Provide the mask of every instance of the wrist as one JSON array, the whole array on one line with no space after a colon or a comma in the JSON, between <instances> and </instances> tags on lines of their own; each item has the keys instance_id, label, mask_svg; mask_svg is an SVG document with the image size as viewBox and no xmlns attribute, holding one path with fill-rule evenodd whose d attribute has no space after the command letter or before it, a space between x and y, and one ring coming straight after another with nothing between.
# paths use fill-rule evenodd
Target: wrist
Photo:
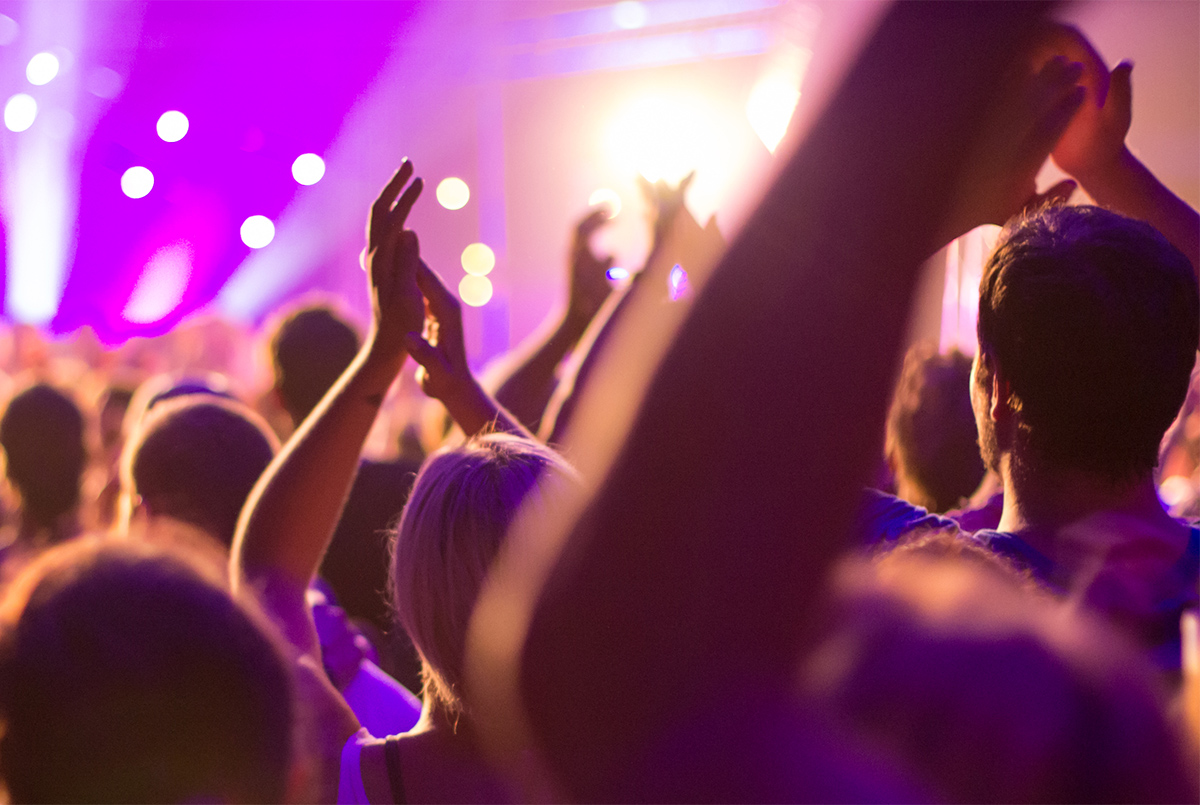
<instances>
[{"instance_id":1,"label":"wrist","mask_svg":"<svg viewBox=\"0 0 1200 805\"><path fill-rule=\"evenodd\" d=\"M1073 175L1087 193L1097 200L1122 184L1141 167L1141 163L1123 144L1122 147L1106 158L1093 161Z\"/></svg>"},{"instance_id":2,"label":"wrist","mask_svg":"<svg viewBox=\"0 0 1200 805\"><path fill-rule=\"evenodd\" d=\"M476 435L495 419L498 412L497 406L472 375L467 378L458 384L443 401L450 415L468 437Z\"/></svg>"}]
</instances>

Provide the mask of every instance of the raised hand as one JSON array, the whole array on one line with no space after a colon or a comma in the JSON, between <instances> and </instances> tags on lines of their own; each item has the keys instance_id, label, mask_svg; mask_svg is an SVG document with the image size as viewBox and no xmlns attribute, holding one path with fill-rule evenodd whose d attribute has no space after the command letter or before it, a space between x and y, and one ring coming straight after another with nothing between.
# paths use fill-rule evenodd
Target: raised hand
<instances>
[{"instance_id":1,"label":"raised hand","mask_svg":"<svg viewBox=\"0 0 1200 805\"><path fill-rule=\"evenodd\" d=\"M597 209L586 215L576 226L571 247L567 320L581 332L595 316L611 292L606 274L615 261L612 255L598 256L592 248L591 236L610 220L605 209Z\"/></svg>"},{"instance_id":2,"label":"raised hand","mask_svg":"<svg viewBox=\"0 0 1200 805\"><path fill-rule=\"evenodd\" d=\"M1081 83L1085 90L1086 97L1052 151L1052 159L1064 171L1086 183L1091 176L1111 168L1123 152L1132 117L1131 96L1131 62L1123 61L1110 72L1101 56L1081 32L1070 26L1055 23L1049 30L1043 52L1046 57L1061 55L1083 64Z\"/></svg>"},{"instance_id":3,"label":"raised hand","mask_svg":"<svg viewBox=\"0 0 1200 805\"><path fill-rule=\"evenodd\" d=\"M663 241L670 229L676 215L685 208L685 194L695 176L694 169L676 185L672 186L662 179L652 183L639 174L638 183L649 208L649 214L654 236L652 248Z\"/></svg>"},{"instance_id":4,"label":"raised hand","mask_svg":"<svg viewBox=\"0 0 1200 805\"><path fill-rule=\"evenodd\" d=\"M418 177L408 184L413 174L413 164L405 159L371 207L368 221L365 266L368 274L373 313L370 340L373 350L387 357L403 357L405 334L420 329L424 318L424 304L416 280L417 267L420 261L418 240L415 233L404 228L407 217L423 188L423 181Z\"/></svg>"}]
</instances>

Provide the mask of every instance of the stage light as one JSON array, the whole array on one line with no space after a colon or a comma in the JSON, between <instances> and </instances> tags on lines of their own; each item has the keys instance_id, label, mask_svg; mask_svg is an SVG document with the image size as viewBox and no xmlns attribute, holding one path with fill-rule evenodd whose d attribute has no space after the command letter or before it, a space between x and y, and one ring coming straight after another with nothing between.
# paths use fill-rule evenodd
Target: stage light
<instances>
[{"instance_id":1,"label":"stage light","mask_svg":"<svg viewBox=\"0 0 1200 805\"><path fill-rule=\"evenodd\" d=\"M588 206L593 206L604 205L608 207L608 218L613 219L619 214L622 208L622 203L620 197L614 190L607 188L599 188L590 195L588 201Z\"/></svg>"},{"instance_id":2,"label":"stage light","mask_svg":"<svg viewBox=\"0 0 1200 805\"><path fill-rule=\"evenodd\" d=\"M5 105L4 114L5 125L10 131L19 132L27 130L35 121L37 114L37 102L30 96L22 92L11 97Z\"/></svg>"},{"instance_id":3,"label":"stage light","mask_svg":"<svg viewBox=\"0 0 1200 805\"><path fill-rule=\"evenodd\" d=\"M17 39L20 29L18 24L11 18L0 13L0 46L5 46L10 44Z\"/></svg>"},{"instance_id":4,"label":"stage light","mask_svg":"<svg viewBox=\"0 0 1200 805\"><path fill-rule=\"evenodd\" d=\"M606 271L606 276L610 281L617 282L622 282L628 279L630 275L627 269L620 267L612 267Z\"/></svg>"},{"instance_id":5,"label":"stage light","mask_svg":"<svg viewBox=\"0 0 1200 805\"><path fill-rule=\"evenodd\" d=\"M800 96L795 78L781 74L769 74L758 81L752 89L745 106L746 114L752 128L769 151L773 154L785 135Z\"/></svg>"},{"instance_id":6,"label":"stage light","mask_svg":"<svg viewBox=\"0 0 1200 805\"><path fill-rule=\"evenodd\" d=\"M270 244L275 234L275 228L273 222L264 215L252 215L244 221L240 229L241 239L245 245L253 249L260 249Z\"/></svg>"},{"instance_id":7,"label":"stage light","mask_svg":"<svg viewBox=\"0 0 1200 805\"><path fill-rule=\"evenodd\" d=\"M617 26L623 29L630 30L643 27L647 20L647 12L645 6L636 0L623 0L613 5L613 19Z\"/></svg>"},{"instance_id":8,"label":"stage light","mask_svg":"<svg viewBox=\"0 0 1200 805\"><path fill-rule=\"evenodd\" d=\"M89 72L86 79L87 90L95 96L105 99L113 99L118 95L123 87L123 81L121 77L116 71L106 67L99 67Z\"/></svg>"},{"instance_id":9,"label":"stage light","mask_svg":"<svg viewBox=\"0 0 1200 805\"><path fill-rule=\"evenodd\" d=\"M463 302L470 306L479 307L487 303L493 295L493 285L486 276L466 275L459 283L459 295Z\"/></svg>"},{"instance_id":10,"label":"stage light","mask_svg":"<svg viewBox=\"0 0 1200 805\"><path fill-rule=\"evenodd\" d=\"M722 143L719 133L722 124L704 98L673 95L643 96L630 104L610 125L608 131L608 146L614 162L620 170L639 173L652 183L660 179L675 184L690 172L720 158Z\"/></svg>"},{"instance_id":11,"label":"stage light","mask_svg":"<svg viewBox=\"0 0 1200 805\"><path fill-rule=\"evenodd\" d=\"M495 267L495 255L491 248L482 243L472 243L463 250L461 257L461 263L464 270L467 274L482 277L488 274Z\"/></svg>"},{"instance_id":12,"label":"stage light","mask_svg":"<svg viewBox=\"0 0 1200 805\"><path fill-rule=\"evenodd\" d=\"M468 185L462 180L456 177L449 177L439 183L436 192L437 201L447 210L459 210L469 201L470 193Z\"/></svg>"},{"instance_id":13,"label":"stage light","mask_svg":"<svg viewBox=\"0 0 1200 805\"><path fill-rule=\"evenodd\" d=\"M192 270L193 255L191 244L186 241L181 241L157 250L146 265L122 313L127 321L137 324L151 324L162 319L177 308L183 299Z\"/></svg>"},{"instance_id":14,"label":"stage light","mask_svg":"<svg viewBox=\"0 0 1200 805\"><path fill-rule=\"evenodd\" d=\"M668 289L670 298L673 302L679 299L689 292L688 277L686 270L681 267L678 263L672 269L668 278Z\"/></svg>"},{"instance_id":15,"label":"stage light","mask_svg":"<svg viewBox=\"0 0 1200 805\"><path fill-rule=\"evenodd\" d=\"M28 81L37 86L46 85L58 75L60 66L58 58L54 54L47 52L40 52L31 58L26 69L26 73Z\"/></svg>"},{"instance_id":16,"label":"stage light","mask_svg":"<svg viewBox=\"0 0 1200 805\"><path fill-rule=\"evenodd\" d=\"M123 174L120 181L121 189L126 196L135 199L143 198L151 192L154 184L154 176L148 168L141 166L134 166L126 170Z\"/></svg>"},{"instance_id":17,"label":"stage light","mask_svg":"<svg viewBox=\"0 0 1200 805\"><path fill-rule=\"evenodd\" d=\"M173 110L162 113L157 122L156 129L159 137L166 142L178 142L186 135L189 129L189 119L181 112Z\"/></svg>"},{"instance_id":18,"label":"stage light","mask_svg":"<svg viewBox=\"0 0 1200 805\"><path fill-rule=\"evenodd\" d=\"M306 153L298 156L292 165L292 174L296 182L307 186L314 185L322 179L325 173L325 164L321 157L313 153Z\"/></svg>"}]
</instances>

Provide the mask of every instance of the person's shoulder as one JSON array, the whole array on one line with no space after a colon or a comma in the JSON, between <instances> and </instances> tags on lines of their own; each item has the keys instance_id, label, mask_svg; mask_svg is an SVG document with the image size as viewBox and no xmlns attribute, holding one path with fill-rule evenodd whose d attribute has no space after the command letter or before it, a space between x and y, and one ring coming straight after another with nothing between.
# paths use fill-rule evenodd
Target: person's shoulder
<instances>
[{"instance_id":1,"label":"person's shoulder","mask_svg":"<svg viewBox=\"0 0 1200 805\"><path fill-rule=\"evenodd\" d=\"M956 532L960 529L954 521L928 511L896 496L868 487L861 496L856 524L856 536L861 544L874 545L898 541L917 532L947 530Z\"/></svg>"}]
</instances>

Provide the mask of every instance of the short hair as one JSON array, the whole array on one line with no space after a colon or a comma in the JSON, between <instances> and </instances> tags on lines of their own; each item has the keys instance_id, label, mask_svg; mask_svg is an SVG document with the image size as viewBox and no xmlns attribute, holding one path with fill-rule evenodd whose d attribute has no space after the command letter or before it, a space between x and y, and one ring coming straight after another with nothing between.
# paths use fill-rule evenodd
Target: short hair
<instances>
[{"instance_id":1,"label":"short hair","mask_svg":"<svg viewBox=\"0 0 1200 805\"><path fill-rule=\"evenodd\" d=\"M970 398L971 360L956 350L944 355L938 353L935 345L924 343L913 346L906 355L887 419L885 453L895 461L897 475L902 475L911 488L910 502L935 512L947 512L975 491L982 479L985 471L977 440L976 424Z\"/></svg>"},{"instance_id":2,"label":"short hair","mask_svg":"<svg viewBox=\"0 0 1200 805\"><path fill-rule=\"evenodd\" d=\"M288 316L280 325L271 342L271 348L278 393L283 406L297 425L307 417L354 359L360 347L359 336L352 326L326 306L315 306L302 309Z\"/></svg>"},{"instance_id":3,"label":"short hair","mask_svg":"<svg viewBox=\"0 0 1200 805\"><path fill-rule=\"evenodd\" d=\"M48 551L24 569L7 592L0 613L0 711L4 729L0 741L0 770L13 802L176 802L193 801L278 802L285 794L292 753L293 685L289 666L266 621L248 602L233 600L217 573L181 552L115 538L83 537Z\"/></svg>"},{"instance_id":4,"label":"short hair","mask_svg":"<svg viewBox=\"0 0 1200 805\"><path fill-rule=\"evenodd\" d=\"M126 446L122 460L122 483L126 490L138 494L154 514L163 514L202 528L227 547L231 546L240 512L259 477L272 460L278 448L277 439L260 417L241 403L205 394L177 397L154 406Z\"/></svg>"},{"instance_id":5,"label":"short hair","mask_svg":"<svg viewBox=\"0 0 1200 805\"><path fill-rule=\"evenodd\" d=\"M422 657L425 694L439 700L452 712L463 712L463 656L470 616L485 577L519 508L555 480L574 480L574 471L557 453L542 444L507 434L493 434L471 439L462 446L433 453L423 464L401 517L393 545L390 584L396 616Z\"/></svg>"},{"instance_id":6,"label":"short hair","mask_svg":"<svg viewBox=\"0 0 1200 805\"><path fill-rule=\"evenodd\" d=\"M1085 471L1118 481L1145 476L1156 466L1159 442L1184 401L1200 335L1200 292L1191 262L1150 225L1092 206L1073 207L1057 206L1011 221L984 269L980 289L978 335L981 352L1007 375L1019 421L1018 436L1036 457L1055 466Z\"/></svg>"},{"instance_id":7,"label":"short hair","mask_svg":"<svg viewBox=\"0 0 1200 805\"><path fill-rule=\"evenodd\" d=\"M81 479L86 461L84 422L80 409L70 397L47 384L37 384L14 396L0 421L0 444L5 452L8 477L20 494L23 514L39 525L49 526L60 516L72 510L79 503Z\"/></svg>"}]
</instances>

